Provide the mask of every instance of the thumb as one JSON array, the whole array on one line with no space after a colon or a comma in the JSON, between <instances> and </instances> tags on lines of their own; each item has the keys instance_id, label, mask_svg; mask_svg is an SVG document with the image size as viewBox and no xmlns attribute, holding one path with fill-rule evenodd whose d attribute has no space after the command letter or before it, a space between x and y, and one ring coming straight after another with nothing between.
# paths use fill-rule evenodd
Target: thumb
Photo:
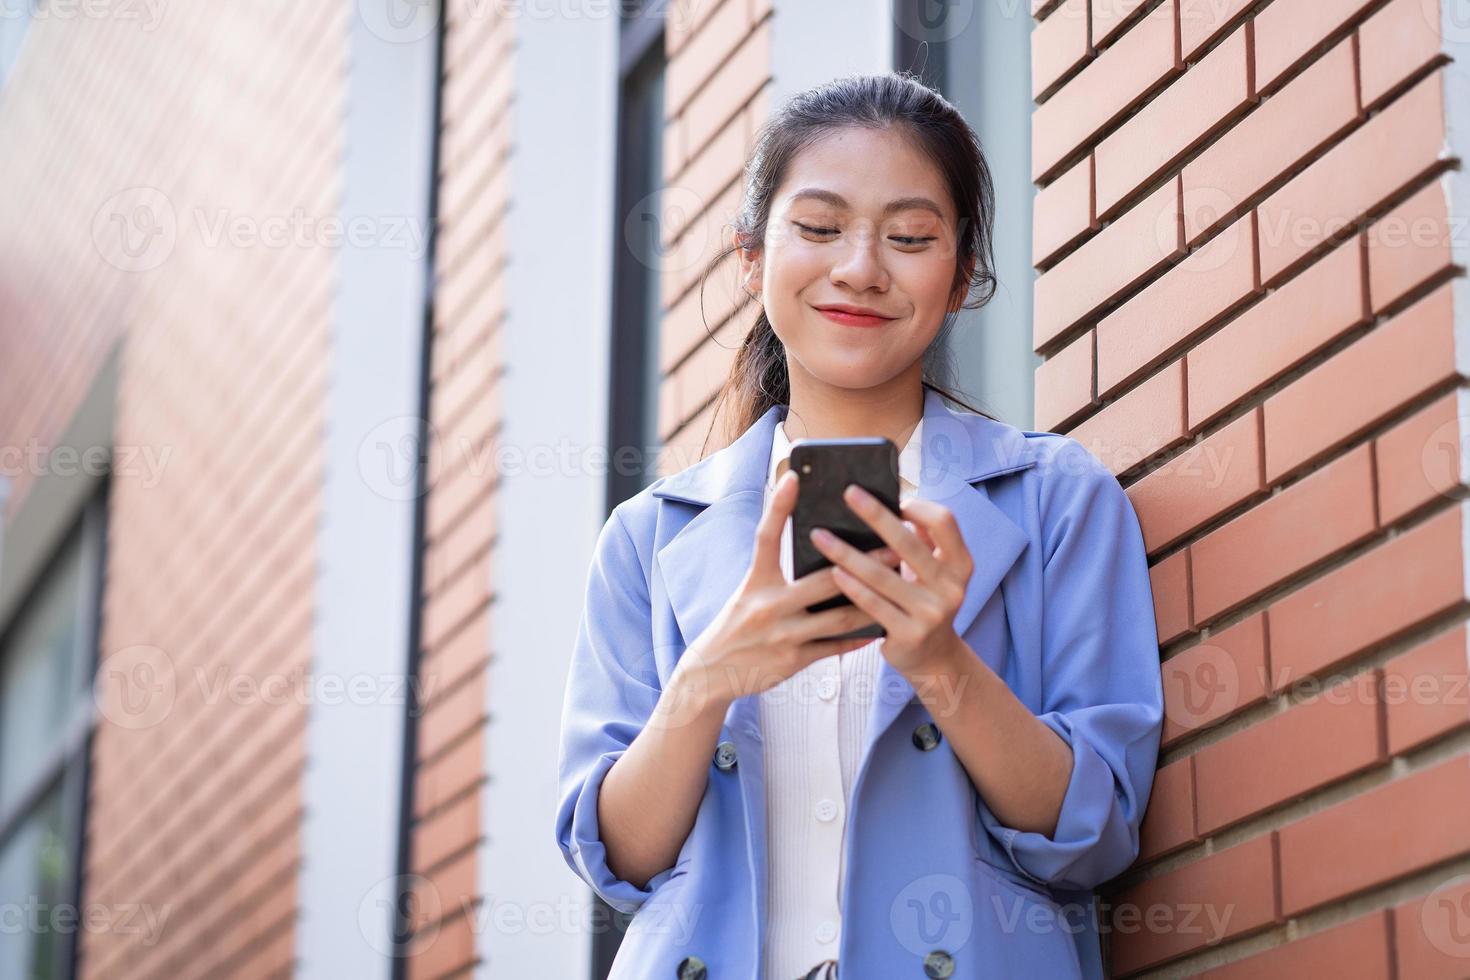
<instances>
[{"instance_id":1,"label":"thumb","mask_svg":"<svg viewBox=\"0 0 1470 980\"><path fill-rule=\"evenodd\" d=\"M751 568L752 576L763 581L785 581L780 561L780 546L785 525L793 511L797 495L798 477L794 470L787 470L778 482L768 501L757 528L755 545Z\"/></svg>"}]
</instances>

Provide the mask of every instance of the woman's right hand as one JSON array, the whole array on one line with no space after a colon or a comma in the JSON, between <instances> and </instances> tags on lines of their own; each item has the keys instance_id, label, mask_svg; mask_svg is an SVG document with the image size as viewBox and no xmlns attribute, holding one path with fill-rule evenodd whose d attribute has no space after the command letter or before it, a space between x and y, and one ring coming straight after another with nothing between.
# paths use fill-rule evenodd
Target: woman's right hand
<instances>
[{"instance_id":1,"label":"woman's right hand","mask_svg":"<svg viewBox=\"0 0 1470 980\"><path fill-rule=\"evenodd\" d=\"M789 582L780 564L780 546L785 525L795 506L798 476L789 469L775 488L757 529L753 559L745 578L707 629L691 644L679 660L669 685L679 691L675 700L689 709L722 711L738 697L768 690L822 657L849 652L872 642L872 638L821 639L872 624L874 618L853 604L811 613L805 608L840 593L830 565ZM887 547L870 552L880 561L896 568L900 559Z\"/></svg>"}]
</instances>

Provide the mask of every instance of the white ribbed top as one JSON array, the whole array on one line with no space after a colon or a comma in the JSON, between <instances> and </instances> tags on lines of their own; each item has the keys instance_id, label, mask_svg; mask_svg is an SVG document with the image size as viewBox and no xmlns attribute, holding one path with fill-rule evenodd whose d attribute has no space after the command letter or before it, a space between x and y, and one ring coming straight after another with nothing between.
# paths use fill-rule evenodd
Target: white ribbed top
<instances>
[{"instance_id":1,"label":"white ribbed top","mask_svg":"<svg viewBox=\"0 0 1470 980\"><path fill-rule=\"evenodd\" d=\"M765 771L769 899L763 973L767 980L797 980L820 962L836 958L841 934L841 896L846 870L844 840L850 792L858 766L881 661L881 638L851 652L821 659L758 696ZM922 419L899 455L901 501L918 491ZM767 501L790 453L790 444L782 423L776 424L764 497ZM781 565L788 581L792 579L791 543L792 521L788 519L781 538Z\"/></svg>"}]
</instances>

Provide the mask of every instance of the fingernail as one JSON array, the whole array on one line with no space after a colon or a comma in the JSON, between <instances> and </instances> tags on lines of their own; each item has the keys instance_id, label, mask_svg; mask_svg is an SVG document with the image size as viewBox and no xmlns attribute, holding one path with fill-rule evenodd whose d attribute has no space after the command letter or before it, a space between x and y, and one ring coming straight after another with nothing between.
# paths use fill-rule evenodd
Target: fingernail
<instances>
[{"instance_id":1,"label":"fingernail","mask_svg":"<svg viewBox=\"0 0 1470 980\"><path fill-rule=\"evenodd\" d=\"M830 532L823 528L814 528L811 532L811 537L813 541L819 544L829 544L834 540L834 536Z\"/></svg>"}]
</instances>

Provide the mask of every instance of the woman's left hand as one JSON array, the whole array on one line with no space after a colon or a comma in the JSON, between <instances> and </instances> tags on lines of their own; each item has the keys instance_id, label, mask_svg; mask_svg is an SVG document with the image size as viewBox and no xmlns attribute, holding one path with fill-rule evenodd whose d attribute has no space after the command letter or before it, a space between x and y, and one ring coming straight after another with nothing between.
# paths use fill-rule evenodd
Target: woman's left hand
<instances>
[{"instance_id":1,"label":"woman's left hand","mask_svg":"<svg viewBox=\"0 0 1470 980\"><path fill-rule=\"evenodd\" d=\"M812 534L816 547L835 565L834 578L844 594L886 628L887 635L882 648L884 657L912 682L931 672L963 642L954 631L953 622L966 593L974 563L951 511L936 501L913 497L900 503L901 517L892 513L881 502L854 484L845 489L844 500L903 560L898 570L887 566L822 528Z\"/></svg>"}]
</instances>

